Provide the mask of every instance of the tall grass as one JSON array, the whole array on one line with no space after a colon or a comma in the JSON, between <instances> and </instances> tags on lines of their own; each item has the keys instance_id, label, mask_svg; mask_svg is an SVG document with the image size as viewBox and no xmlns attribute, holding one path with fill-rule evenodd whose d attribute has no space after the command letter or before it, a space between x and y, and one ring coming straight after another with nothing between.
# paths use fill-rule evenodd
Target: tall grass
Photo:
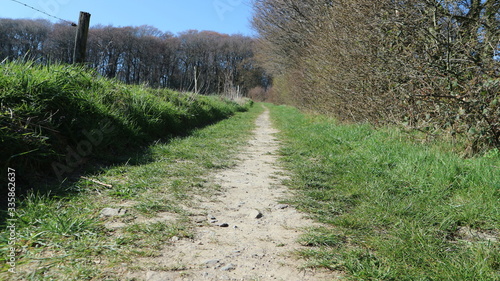
<instances>
[{"instance_id":1,"label":"tall grass","mask_svg":"<svg viewBox=\"0 0 500 281\"><path fill-rule=\"evenodd\" d=\"M298 191L292 203L333 228L313 230L303 238L304 243L316 247L301 253L311 259L311 265L346 271L352 280L500 280L500 160L498 153L492 152L487 156L464 159L454 153L446 143L422 144L415 140L416 135L391 128L376 130L366 125L339 125L333 120L321 117L308 117L289 107L273 107L273 119L282 132L281 137L284 141L283 154L283 164L294 174L288 184Z\"/></svg>"},{"instance_id":2,"label":"tall grass","mask_svg":"<svg viewBox=\"0 0 500 281\"><path fill-rule=\"evenodd\" d=\"M62 197L43 194L31 193L18 203L16 217L16 274L8 273L10 267L7 263L9 250L9 231L0 231L0 280L125 280L123 269L144 271L157 269L158 265L153 263L144 264L140 262L141 258L160 255L163 248L175 236L188 239L193 237L193 226L189 218L192 213L185 210L185 206L193 204L192 199L195 194L211 194L218 191L220 187L207 181L206 175L214 170L234 165L234 156L241 146L245 144L255 126L255 119L263 110L259 107L253 107L247 112L241 113L210 126L195 130L188 137L177 137L167 143L158 143L148 147L149 161L140 165L123 164L104 168L87 176L111 184L110 189L82 179L72 187L81 191L76 194L68 194ZM106 207L118 207L128 201L127 213L124 217L102 218L99 212ZM176 218L163 221L147 220L166 212ZM105 225L113 220L125 223L123 227L115 229Z\"/></svg>"},{"instance_id":3,"label":"tall grass","mask_svg":"<svg viewBox=\"0 0 500 281\"><path fill-rule=\"evenodd\" d=\"M108 158L155 141L186 133L194 128L206 125L230 116L237 111L245 110L246 107L220 98L180 93L169 90L152 89L145 86L128 86L113 80L102 78L95 72L84 68L58 64L40 65L34 63L4 62L0 64L0 137L2 144L0 155L0 167L15 167L21 179L37 174L54 175L52 164L56 161L67 164L65 160L70 151L76 151L79 147L86 152L81 162L90 158ZM99 141L88 146L89 135L93 136Z\"/></svg>"},{"instance_id":4,"label":"tall grass","mask_svg":"<svg viewBox=\"0 0 500 281\"><path fill-rule=\"evenodd\" d=\"M15 243L11 245L10 232L0 230L0 280L124 280L123 270L154 271L159 265L141 263L141 258L160 255L163 248L173 237L191 239L193 234L193 225L184 206L192 204L191 200L195 194L213 194L220 186L208 182L206 176L214 170L234 165L232 158L240 146L246 143L255 125L254 119L263 111L260 107L241 106L218 98L178 93L165 90L155 90L140 86L131 87L93 76L87 71L60 66L62 70L75 71L107 87L94 95L82 93L79 100L97 108L102 112L102 117L112 121L115 128L105 135L101 144L89 158L104 157L98 153L114 157L121 152L157 140L180 134L166 141L154 142L135 153L126 154L126 161L100 167L84 173L86 177L67 182L62 189L57 182L46 187L51 193L37 192L41 182L32 182L30 186L16 181L18 189L29 187L36 190L16 198L15 227ZM123 208L128 211L124 216L107 218L100 215L103 208ZM75 114L78 120L84 120L89 127L99 129L99 120L95 117ZM15 256L16 274L8 271L13 268L8 262L13 248ZM231 115L231 117L211 125L189 131L193 127L211 123ZM107 224L120 221L123 225L115 228ZM9 222L0 221L0 227L5 230ZM64 123L58 129L62 131L71 124ZM84 130L92 130L83 125L73 124ZM162 217L165 212L170 214L169 218ZM247 108L249 112L236 112ZM79 139L78 135L75 139L78 148ZM71 143L69 135L65 143ZM20 178L16 167L16 179ZM93 181L109 184L104 186Z\"/></svg>"}]
</instances>

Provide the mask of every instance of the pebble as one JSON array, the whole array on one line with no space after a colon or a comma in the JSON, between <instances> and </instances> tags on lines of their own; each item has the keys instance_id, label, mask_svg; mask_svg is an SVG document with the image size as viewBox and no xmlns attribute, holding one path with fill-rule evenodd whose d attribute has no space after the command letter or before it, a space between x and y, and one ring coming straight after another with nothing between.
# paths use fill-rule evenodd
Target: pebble
<instances>
[{"instance_id":1,"label":"pebble","mask_svg":"<svg viewBox=\"0 0 500 281\"><path fill-rule=\"evenodd\" d=\"M117 229L122 228L127 226L127 224L126 223L116 222L110 222L105 224L105 227L109 229Z\"/></svg>"},{"instance_id":2,"label":"pebble","mask_svg":"<svg viewBox=\"0 0 500 281\"><path fill-rule=\"evenodd\" d=\"M250 217L252 218L259 219L263 217L263 215L260 211L256 210L254 210L250 212Z\"/></svg>"},{"instance_id":3,"label":"pebble","mask_svg":"<svg viewBox=\"0 0 500 281\"><path fill-rule=\"evenodd\" d=\"M285 209L289 207L289 205L285 204L280 204L276 206L276 209Z\"/></svg>"},{"instance_id":4,"label":"pebble","mask_svg":"<svg viewBox=\"0 0 500 281\"><path fill-rule=\"evenodd\" d=\"M205 262L205 265L210 266L212 266L217 264L221 261L219 260L209 260Z\"/></svg>"},{"instance_id":5,"label":"pebble","mask_svg":"<svg viewBox=\"0 0 500 281\"><path fill-rule=\"evenodd\" d=\"M223 224L220 224L217 226L222 227L229 227L229 224L225 223L221 223Z\"/></svg>"},{"instance_id":6,"label":"pebble","mask_svg":"<svg viewBox=\"0 0 500 281\"><path fill-rule=\"evenodd\" d=\"M232 264L228 264L228 265L221 268L221 271L231 271L236 269L236 265Z\"/></svg>"},{"instance_id":7,"label":"pebble","mask_svg":"<svg viewBox=\"0 0 500 281\"><path fill-rule=\"evenodd\" d=\"M127 210L121 208L117 209L111 208L105 208L101 211L100 216L103 217L111 217L124 216L127 212Z\"/></svg>"}]
</instances>

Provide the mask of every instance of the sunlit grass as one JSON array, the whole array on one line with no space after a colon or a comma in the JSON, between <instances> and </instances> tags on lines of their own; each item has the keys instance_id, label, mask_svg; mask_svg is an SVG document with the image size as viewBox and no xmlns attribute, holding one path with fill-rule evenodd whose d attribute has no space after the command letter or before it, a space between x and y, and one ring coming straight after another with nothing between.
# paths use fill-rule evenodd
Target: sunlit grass
<instances>
[{"instance_id":1,"label":"sunlit grass","mask_svg":"<svg viewBox=\"0 0 500 281\"><path fill-rule=\"evenodd\" d=\"M449 144L436 142L423 144L416 141L417 135L394 128L374 129L366 125L341 125L331 119L320 117L308 117L289 107L272 107L272 115L275 123L282 132L280 136L284 144L281 150L283 165L293 173L287 184L297 191L297 196L290 202L303 211L310 213L319 221L331 226L331 230L324 229L310 231L300 241L315 248L302 253L314 266L346 271L352 280L500 280L500 158L494 152L466 160L452 152ZM483 233L495 237L493 240L467 237L460 234L459 228L471 229L476 233Z\"/></svg>"},{"instance_id":2,"label":"sunlit grass","mask_svg":"<svg viewBox=\"0 0 500 281\"><path fill-rule=\"evenodd\" d=\"M0 152L0 166L9 165L24 174L25 179L39 173L54 176L53 162L58 162L71 169L59 168L66 171L61 180L81 165L71 165L67 159L70 154L68 148L79 153L82 158L95 158L103 160L114 160L118 154L129 153L153 142L185 134L194 129L219 121L232 115L236 112L246 110L251 104L242 105L214 96L203 96L190 93L181 93L166 89L153 89L143 85L126 85L115 80L103 78L88 68L61 64L39 65L33 62L4 62L0 64L0 135L3 148Z\"/></svg>"},{"instance_id":3,"label":"sunlit grass","mask_svg":"<svg viewBox=\"0 0 500 281\"><path fill-rule=\"evenodd\" d=\"M39 66L11 63L0 65L0 96L2 100L2 126L8 121L17 126L24 126L28 116L39 116L47 128L60 130L57 134L65 134L64 145L80 140L82 129L91 130L104 117L112 119L116 128L99 147L95 147L95 158L119 164L100 165L89 172L81 171L85 178L62 184L44 186L43 192L38 192L38 182L34 181L29 188L34 190L25 194L19 193L17 198L16 245L17 274L7 273L8 233L3 230L0 234L0 280L122 280L115 267L134 268L137 258L157 256L171 237L192 238L191 224L181 204L190 204L191 195L213 189L206 179L207 174L214 169L232 166L232 157L249 136L260 108L243 107L216 97L206 97L163 90L150 89L144 86L128 86L94 76L93 72L67 66ZM20 144L14 148L23 150L31 145L49 153L43 157L38 154L26 155L25 168L31 167L36 171L45 171L30 164L38 158L42 163L49 163L58 157L59 140L52 141L50 130L42 130L19 136L15 133L16 128L6 130L2 129L2 136L11 135L12 142ZM103 208L123 208L128 211L124 216L113 218L101 217ZM171 213L174 220L158 220L159 213ZM108 227L107 223L124 223L118 228ZM63 121L56 115L49 118L50 112L64 115ZM89 178L97 180L106 186L87 180ZM8 165L22 165L24 162L12 162ZM11 110L15 121L11 120ZM2 153L11 153L2 149Z\"/></svg>"},{"instance_id":4,"label":"sunlit grass","mask_svg":"<svg viewBox=\"0 0 500 281\"><path fill-rule=\"evenodd\" d=\"M258 106L245 113L239 113L229 119L196 131L191 136L176 139L167 144L157 144L149 148L150 158L148 162L142 165L121 165L105 169L95 174L87 176L111 184L113 188L108 188L82 180L76 184L83 183L79 193L63 198L55 198L49 195L30 194L19 206L19 240L16 246L19 273L15 275L7 275L7 265L3 266L0 277L9 276L10 280L85 280L90 279L123 280L113 272L113 267L127 267L130 271L137 265L136 258L158 256L165 245L174 236L188 239L193 237L189 215L181 205L190 203L193 194L210 192L216 187L209 184L206 178L207 174L222 165L207 165L207 163L225 163L221 166L231 166L234 162L233 157L241 145L245 144L253 129L256 116L263 110ZM101 218L99 213L103 208L119 206L125 202L129 202L128 213L123 217L111 219ZM2 245L2 262L5 261L8 240L7 233L2 233L0 237ZM126 225L118 230L108 229L104 224L117 219ZM148 220L163 212L172 214L173 220ZM144 217L144 221L137 221L137 216Z\"/></svg>"}]
</instances>

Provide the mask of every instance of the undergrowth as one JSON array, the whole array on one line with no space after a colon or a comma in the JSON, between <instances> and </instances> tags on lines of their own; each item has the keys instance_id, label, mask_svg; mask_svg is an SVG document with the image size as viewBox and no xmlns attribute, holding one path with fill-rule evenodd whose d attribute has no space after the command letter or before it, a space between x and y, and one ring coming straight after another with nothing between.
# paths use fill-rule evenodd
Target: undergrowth
<instances>
[{"instance_id":1,"label":"undergrowth","mask_svg":"<svg viewBox=\"0 0 500 281\"><path fill-rule=\"evenodd\" d=\"M341 125L331 119L319 116L306 116L291 107L272 107L272 115L275 123L281 131L283 164L293 174L287 184L297 192L291 203L329 227L312 230L302 238L301 242L312 247L300 254L309 259L311 267L322 267L346 272L349 279L360 280L500 280L500 159L496 149L482 156L465 159L453 152L453 146L444 142L426 143L419 142L416 133L405 132L395 128L374 129L367 125Z\"/></svg>"},{"instance_id":2,"label":"undergrowth","mask_svg":"<svg viewBox=\"0 0 500 281\"><path fill-rule=\"evenodd\" d=\"M119 159L127 160L132 151L138 150L156 141L166 141L172 137L184 135L193 129L210 124L228 117L239 111L247 110L251 103L243 105L217 97L205 96L162 89L153 89L144 85L132 86L101 77L94 71L81 67L59 64L40 65L33 62L4 62L0 66L0 137L2 148L0 152L0 166L4 171L9 167L15 169L19 180L23 180L26 185L37 182L42 178L56 178L60 182L83 169L85 164L97 160L105 163Z\"/></svg>"}]
</instances>

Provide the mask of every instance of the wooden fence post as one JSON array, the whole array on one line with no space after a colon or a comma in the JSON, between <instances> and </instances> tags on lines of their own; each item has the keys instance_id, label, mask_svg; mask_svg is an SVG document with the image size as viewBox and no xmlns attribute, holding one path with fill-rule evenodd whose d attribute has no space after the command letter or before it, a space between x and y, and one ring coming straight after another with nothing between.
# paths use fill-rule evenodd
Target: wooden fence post
<instances>
[{"instance_id":1,"label":"wooden fence post","mask_svg":"<svg viewBox=\"0 0 500 281\"><path fill-rule=\"evenodd\" d=\"M80 14L77 32L75 40L75 46L74 50L73 63L76 64L84 63L86 55L86 47L88 35L91 14L84 12L80 12Z\"/></svg>"}]
</instances>

